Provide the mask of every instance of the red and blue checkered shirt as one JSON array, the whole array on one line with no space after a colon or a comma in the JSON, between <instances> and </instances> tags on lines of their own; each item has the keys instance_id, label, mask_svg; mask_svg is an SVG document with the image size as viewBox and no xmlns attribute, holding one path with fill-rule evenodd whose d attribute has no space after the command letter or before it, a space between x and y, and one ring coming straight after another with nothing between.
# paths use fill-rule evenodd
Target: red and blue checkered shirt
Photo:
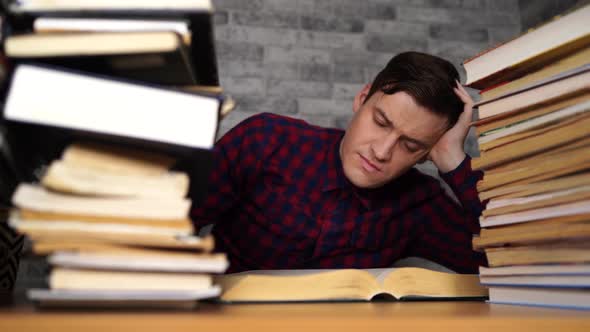
<instances>
[{"instance_id":1,"label":"red and blue checkered shirt","mask_svg":"<svg viewBox=\"0 0 590 332\"><path fill-rule=\"evenodd\" d=\"M303 121L267 113L254 116L242 122L221 138L214 149L216 166L210 176L208 197L198 206L193 207L191 214L197 228L213 223L217 251L226 252L231 263L228 272L262 269L363 268L389 267L400 258L418 256L437 262L461 273L475 273L479 265L485 265L484 255L473 251L471 245L472 235L479 232L478 218L483 207L478 198L475 187L482 174L471 170L469 156L454 170L441 176L460 200L462 207L446 195L438 180L413 169L384 186L376 189L360 189L353 186L344 175L339 153L339 144L344 134L342 130L317 127Z\"/></svg>"}]
</instances>

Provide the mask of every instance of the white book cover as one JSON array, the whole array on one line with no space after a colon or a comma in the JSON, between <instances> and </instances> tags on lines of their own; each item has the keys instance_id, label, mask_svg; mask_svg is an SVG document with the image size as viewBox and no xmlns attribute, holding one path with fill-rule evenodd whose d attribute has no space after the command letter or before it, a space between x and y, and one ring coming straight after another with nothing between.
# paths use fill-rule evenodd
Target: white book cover
<instances>
[{"instance_id":1,"label":"white book cover","mask_svg":"<svg viewBox=\"0 0 590 332\"><path fill-rule=\"evenodd\" d=\"M10 9L16 12L59 11L70 10L144 10L148 11L153 10L168 10L191 11L202 11L211 12L213 8L211 0L19 0L10 5Z\"/></svg>"},{"instance_id":2,"label":"white book cover","mask_svg":"<svg viewBox=\"0 0 590 332\"><path fill-rule=\"evenodd\" d=\"M208 273L221 273L225 272L229 264L224 254L211 254L192 257L180 257L180 258L165 256L159 257L156 255L127 255L122 253L78 252L60 251L50 255L47 260L51 265L72 268L107 270L146 271L175 272Z\"/></svg>"},{"instance_id":3,"label":"white book cover","mask_svg":"<svg viewBox=\"0 0 590 332\"><path fill-rule=\"evenodd\" d=\"M15 69L3 114L7 120L83 131L188 147L210 149L214 144L218 123L220 100L215 98L115 80L29 65L20 65Z\"/></svg>"}]
</instances>

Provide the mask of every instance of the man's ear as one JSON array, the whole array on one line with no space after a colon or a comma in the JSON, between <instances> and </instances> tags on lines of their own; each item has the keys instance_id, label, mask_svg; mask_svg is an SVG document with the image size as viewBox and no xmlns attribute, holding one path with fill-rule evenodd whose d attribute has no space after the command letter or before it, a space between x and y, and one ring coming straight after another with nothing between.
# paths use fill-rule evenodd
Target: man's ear
<instances>
[{"instance_id":1,"label":"man's ear","mask_svg":"<svg viewBox=\"0 0 590 332\"><path fill-rule=\"evenodd\" d=\"M371 87L371 84L366 84L355 96L353 103L353 112L355 113L359 111L364 103L366 98L367 98L369 91Z\"/></svg>"}]
</instances>

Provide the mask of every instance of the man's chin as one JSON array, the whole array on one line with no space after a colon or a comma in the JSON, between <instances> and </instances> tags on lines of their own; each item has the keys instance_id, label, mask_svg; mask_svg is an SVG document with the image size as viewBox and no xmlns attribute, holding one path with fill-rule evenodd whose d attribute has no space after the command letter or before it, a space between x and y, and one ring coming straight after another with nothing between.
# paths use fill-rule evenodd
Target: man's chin
<instances>
[{"instance_id":1,"label":"man's chin","mask_svg":"<svg viewBox=\"0 0 590 332\"><path fill-rule=\"evenodd\" d=\"M368 177L361 174L353 174L355 175L349 177L347 176L348 179L355 187L363 189L373 189L378 188L382 186L387 182L383 181L378 181L377 179L371 178Z\"/></svg>"}]
</instances>

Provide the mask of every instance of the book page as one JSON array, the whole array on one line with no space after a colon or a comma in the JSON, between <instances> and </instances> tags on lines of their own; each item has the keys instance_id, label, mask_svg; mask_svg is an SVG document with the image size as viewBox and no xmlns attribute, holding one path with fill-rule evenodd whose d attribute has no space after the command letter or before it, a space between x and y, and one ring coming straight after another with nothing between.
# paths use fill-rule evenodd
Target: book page
<instances>
[{"instance_id":1,"label":"book page","mask_svg":"<svg viewBox=\"0 0 590 332\"><path fill-rule=\"evenodd\" d=\"M279 270L254 270L246 271L235 273L230 275L259 275L282 276L302 276L321 273L324 272L328 272L337 271L343 269L290 269L292 270L286 269L282 270L278 269Z\"/></svg>"},{"instance_id":2,"label":"book page","mask_svg":"<svg viewBox=\"0 0 590 332\"><path fill-rule=\"evenodd\" d=\"M260 270L246 271L233 274L231 275L249 275L253 274L260 275L285 276L302 276L316 274L325 272L340 271L346 269L296 269L290 270L287 269L283 270ZM374 276L377 281L382 285L387 275L391 272L397 268L371 268L369 269L360 269L369 273Z\"/></svg>"},{"instance_id":3,"label":"book page","mask_svg":"<svg viewBox=\"0 0 590 332\"><path fill-rule=\"evenodd\" d=\"M216 281L224 290L221 300L225 302L279 302L324 301L368 301L376 294L381 293L381 288L375 279L373 275L363 270L353 269L310 269L308 270L257 270L225 275L217 276Z\"/></svg>"},{"instance_id":4,"label":"book page","mask_svg":"<svg viewBox=\"0 0 590 332\"><path fill-rule=\"evenodd\" d=\"M368 272L373 275L380 285L384 284L385 279L389 273L397 269L395 268L374 268L370 269L364 269L364 271Z\"/></svg>"},{"instance_id":5,"label":"book page","mask_svg":"<svg viewBox=\"0 0 590 332\"><path fill-rule=\"evenodd\" d=\"M434 271L422 268L408 267L404 268L398 268L394 272L388 273L382 287L398 299L407 298L425 297L438 298L453 298L482 297L487 296L487 291L479 282L479 276L476 274L460 274Z\"/></svg>"}]
</instances>

